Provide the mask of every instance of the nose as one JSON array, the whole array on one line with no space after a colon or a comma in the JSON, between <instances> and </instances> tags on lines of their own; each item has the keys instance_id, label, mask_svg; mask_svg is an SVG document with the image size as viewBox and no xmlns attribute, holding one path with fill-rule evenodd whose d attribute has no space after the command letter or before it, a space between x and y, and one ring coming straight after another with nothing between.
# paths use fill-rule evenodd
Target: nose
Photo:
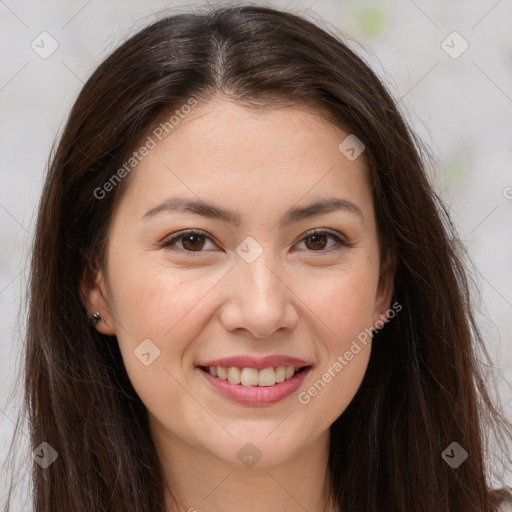
<instances>
[{"instance_id":1,"label":"nose","mask_svg":"<svg viewBox=\"0 0 512 512\"><path fill-rule=\"evenodd\" d=\"M231 332L242 331L254 338L264 338L269 337L278 330L293 330L299 319L295 305L297 298L293 291L293 283L288 282L284 270L271 257L271 251L267 249L252 263L248 263L241 258L235 258L234 267L230 273L228 284L226 290L226 300L221 310L220 317L221 322L225 329Z\"/></svg>"}]
</instances>

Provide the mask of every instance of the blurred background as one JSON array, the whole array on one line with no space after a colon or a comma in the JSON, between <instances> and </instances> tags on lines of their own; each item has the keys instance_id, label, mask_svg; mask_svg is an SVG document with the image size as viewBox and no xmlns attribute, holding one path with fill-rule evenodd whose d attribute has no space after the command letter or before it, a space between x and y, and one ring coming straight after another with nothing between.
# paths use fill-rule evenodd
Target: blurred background
<instances>
[{"instance_id":1,"label":"blurred background","mask_svg":"<svg viewBox=\"0 0 512 512\"><path fill-rule=\"evenodd\" d=\"M498 406L512 419L512 46L512 0L327 0L250 2L300 13L329 31L335 31L348 39L350 47L366 60L391 91L410 125L430 149L436 163L431 177L441 197L445 200L474 265L475 286L481 291L475 295L478 321L484 335L498 384ZM0 464L4 463L16 423L21 402L24 313L29 251L46 163L53 140L61 130L78 92L98 64L123 40L164 13L170 14L218 2L167 2L159 0L71 0L65 1L0 0L0 333ZM2 471L0 486L0 506L7 490L6 471ZM511 469L495 485L512 484ZM23 424L20 438L29 441Z\"/></svg>"}]
</instances>

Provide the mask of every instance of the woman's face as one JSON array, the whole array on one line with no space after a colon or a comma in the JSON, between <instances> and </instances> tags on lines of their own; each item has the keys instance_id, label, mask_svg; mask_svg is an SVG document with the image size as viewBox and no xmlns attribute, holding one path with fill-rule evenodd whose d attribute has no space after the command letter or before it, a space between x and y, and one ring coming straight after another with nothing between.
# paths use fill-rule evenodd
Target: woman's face
<instances>
[{"instance_id":1,"label":"woman's face","mask_svg":"<svg viewBox=\"0 0 512 512\"><path fill-rule=\"evenodd\" d=\"M359 149L349 139L338 149L347 134L313 114L293 108L254 113L225 100L217 99L196 106L142 159L112 219L107 256L107 270L88 291L90 311L99 311L104 319L96 328L106 334L115 334L129 378L148 411L151 427L157 437L205 452L230 464L247 464L247 456L259 459L260 467L287 460L328 433L328 428L353 399L367 368L371 345L368 332L389 308L391 290L389 280L380 279L379 248L371 194L363 156L355 158ZM215 378L199 366L237 357L250 359L221 362L230 380L221 380L222 367ZM174 208L177 199L201 204L201 208ZM286 366L298 367L309 366L294 377ZM333 207L310 207L328 200L338 201ZM195 236L185 235L191 229L201 232Z\"/></svg>"}]
</instances>

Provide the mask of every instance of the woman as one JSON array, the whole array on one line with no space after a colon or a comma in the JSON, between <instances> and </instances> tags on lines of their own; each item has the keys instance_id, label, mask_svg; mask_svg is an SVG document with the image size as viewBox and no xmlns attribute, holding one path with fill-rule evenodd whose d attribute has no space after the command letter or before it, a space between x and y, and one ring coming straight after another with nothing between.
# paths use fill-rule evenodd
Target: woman
<instances>
[{"instance_id":1,"label":"woman","mask_svg":"<svg viewBox=\"0 0 512 512\"><path fill-rule=\"evenodd\" d=\"M367 65L339 39L298 16L264 7L243 6L166 17L144 29L113 52L90 77L79 95L51 161L40 204L31 271L25 386L34 455L33 479L35 511L186 511L255 510L491 512L505 506L505 488L495 493L487 485L486 434L495 429L504 445L512 426L492 405L479 364L485 350L470 307L466 272L455 231L442 204L428 182L419 143L401 117L391 97Z\"/></svg>"}]
</instances>

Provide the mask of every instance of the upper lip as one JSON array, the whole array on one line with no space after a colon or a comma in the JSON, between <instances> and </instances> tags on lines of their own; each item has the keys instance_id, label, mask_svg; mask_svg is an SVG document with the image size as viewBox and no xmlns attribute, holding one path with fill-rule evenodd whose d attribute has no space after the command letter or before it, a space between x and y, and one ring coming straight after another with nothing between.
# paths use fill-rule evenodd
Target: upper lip
<instances>
[{"instance_id":1,"label":"upper lip","mask_svg":"<svg viewBox=\"0 0 512 512\"><path fill-rule=\"evenodd\" d=\"M284 355L269 355L264 357L246 356L236 356L217 359L204 362L197 364L197 366L214 367L218 366L225 367L245 367L249 368L262 369L270 367L287 366L292 366L299 368L310 366L312 364L296 358Z\"/></svg>"}]
</instances>

